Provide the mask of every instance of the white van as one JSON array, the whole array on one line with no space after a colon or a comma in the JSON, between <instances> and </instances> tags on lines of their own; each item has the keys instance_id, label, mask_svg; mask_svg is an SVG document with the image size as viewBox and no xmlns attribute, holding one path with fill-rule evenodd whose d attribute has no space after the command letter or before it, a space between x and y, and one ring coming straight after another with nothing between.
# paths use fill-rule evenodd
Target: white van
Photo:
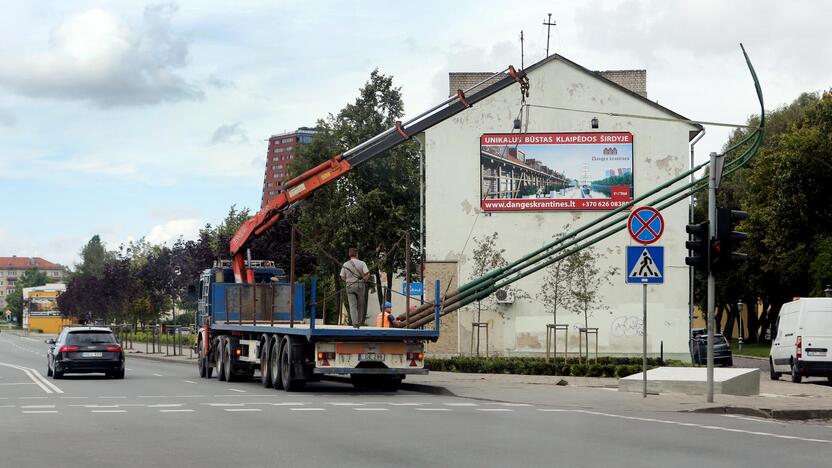
<instances>
[{"instance_id":1,"label":"white van","mask_svg":"<svg viewBox=\"0 0 832 468\"><path fill-rule=\"evenodd\" d=\"M790 374L792 382L799 383L804 376L826 376L832 383L832 298L801 298L795 301L784 304L781 308L772 335L774 336L770 353L770 374L772 380L777 380L785 373Z\"/></svg>"}]
</instances>

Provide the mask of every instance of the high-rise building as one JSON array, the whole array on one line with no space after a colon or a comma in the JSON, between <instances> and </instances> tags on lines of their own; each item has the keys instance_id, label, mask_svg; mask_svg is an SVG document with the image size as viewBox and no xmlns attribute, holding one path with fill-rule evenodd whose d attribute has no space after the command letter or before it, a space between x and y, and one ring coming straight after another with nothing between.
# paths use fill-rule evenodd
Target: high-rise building
<instances>
[{"instance_id":1,"label":"high-rise building","mask_svg":"<svg viewBox=\"0 0 832 468\"><path fill-rule=\"evenodd\" d=\"M14 256L10 257L0 257L0 312L6 309L6 298L15 288L17 282L26 270L33 268L43 272L47 275L48 283L58 283L63 281L65 275L65 271L64 267L39 257L21 257Z\"/></svg>"},{"instance_id":2,"label":"high-rise building","mask_svg":"<svg viewBox=\"0 0 832 468\"><path fill-rule=\"evenodd\" d=\"M275 196L283 191L285 187L285 182L289 180L289 163L293 159L297 146L311 143L316 131L313 127L301 127L294 131L271 136L269 140L261 204L261 209Z\"/></svg>"}]
</instances>

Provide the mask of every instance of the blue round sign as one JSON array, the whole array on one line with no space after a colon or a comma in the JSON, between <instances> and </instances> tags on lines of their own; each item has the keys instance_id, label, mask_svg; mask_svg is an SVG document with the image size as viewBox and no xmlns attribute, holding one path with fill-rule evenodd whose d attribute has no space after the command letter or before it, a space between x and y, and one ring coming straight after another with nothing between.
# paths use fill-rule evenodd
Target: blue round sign
<instances>
[{"instance_id":1,"label":"blue round sign","mask_svg":"<svg viewBox=\"0 0 832 468\"><path fill-rule=\"evenodd\" d=\"M664 221L659 211L654 208L647 206L635 209L629 216L627 225L630 236L636 241L643 244L650 244L658 241L662 234L664 229Z\"/></svg>"}]
</instances>

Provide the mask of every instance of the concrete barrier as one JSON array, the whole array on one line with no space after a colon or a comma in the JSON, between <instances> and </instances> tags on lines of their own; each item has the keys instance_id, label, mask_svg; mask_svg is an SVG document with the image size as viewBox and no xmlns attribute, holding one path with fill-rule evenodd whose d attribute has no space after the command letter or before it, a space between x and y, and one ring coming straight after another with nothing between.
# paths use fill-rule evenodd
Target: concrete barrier
<instances>
[{"instance_id":1,"label":"concrete barrier","mask_svg":"<svg viewBox=\"0 0 832 468\"><path fill-rule=\"evenodd\" d=\"M707 369L703 367L660 367L647 371L648 393L681 393L693 395L703 395L707 393ZM714 394L721 394L743 396L759 395L760 387L760 380L759 369L739 368L714 368ZM634 392L643 392L643 377L641 372L633 375L619 379L619 391Z\"/></svg>"}]
</instances>

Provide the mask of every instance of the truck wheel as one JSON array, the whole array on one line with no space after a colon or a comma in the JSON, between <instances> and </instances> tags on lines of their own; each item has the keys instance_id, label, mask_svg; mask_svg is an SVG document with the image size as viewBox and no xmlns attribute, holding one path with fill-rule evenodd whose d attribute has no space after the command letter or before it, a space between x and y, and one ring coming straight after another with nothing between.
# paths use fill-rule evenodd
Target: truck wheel
<instances>
[{"instance_id":1,"label":"truck wheel","mask_svg":"<svg viewBox=\"0 0 832 468\"><path fill-rule=\"evenodd\" d=\"M260 366L261 380L263 387L267 388L272 387L272 378L270 372L269 358L270 356L269 342L266 338L263 342L260 352Z\"/></svg>"},{"instance_id":2,"label":"truck wheel","mask_svg":"<svg viewBox=\"0 0 832 468\"><path fill-rule=\"evenodd\" d=\"M278 341L275 339L271 341L269 357L269 365L270 369L269 372L273 388L277 390L282 390L283 386L280 369L280 347Z\"/></svg>"},{"instance_id":3,"label":"truck wheel","mask_svg":"<svg viewBox=\"0 0 832 468\"><path fill-rule=\"evenodd\" d=\"M802 381L802 377L799 372L796 365L793 362L791 365L791 381L794 383L799 383Z\"/></svg>"},{"instance_id":4,"label":"truck wheel","mask_svg":"<svg viewBox=\"0 0 832 468\"><path fill-rule=\"evenodd\" d=\"M775 372L772 358L769 359L770 369L770 379L773 380L778 380L781 378L782 374L778 372Z\"/></svg>"},{"instance_id":5,"label":"truck wheel","mask_svg":"<svg viewBox=\"0 0 832 468\"><path fill-rule=\"evenodd\" d=\"M288 336L284 341L281 347L280 368L282 382L284 390L288 392L293 392L301 390L305 384L305 380L297 378L294 363L297 358L290 339Z\"/></svg>"},{"instance_id":6,"label":"truck wheel","mask_svg":"<svg viewBox=\"0 0 832 468\"><path fill-rule=\"evenodd\" d=\"M199 376L202 378L208 378L208 374L207 370L208 366L206 357L204 355L204 351L201 338L197 343L198 349L198 362L197 360L198 366Z\"/></svg>"},{"instance_id":7,"label":"truck wheel","mask_svg":"<svg viewBox=\"0 0 832 468\"><path fill-rule=\"evenodd\" d=\"M225 352L224 354L225 358L224 362L225 368L225 376L227 382L233 382L238 380L238 377L235 373L233 366L231 340L225 340Z\"/></svg>"},{"instance_id":8,"label":"truck wheel","mask_svg":"<svg viewBox=\"0 0 832 468\"><path fill-rule=\"evenodd\" d=\"M218 381L226 381L227 377L226 372L225 362L226 358L225 353L225 340L223 336L218 339L218 344L216 352L218 357L217 361L218 375Z\"/></svg>"}]
</instances>

